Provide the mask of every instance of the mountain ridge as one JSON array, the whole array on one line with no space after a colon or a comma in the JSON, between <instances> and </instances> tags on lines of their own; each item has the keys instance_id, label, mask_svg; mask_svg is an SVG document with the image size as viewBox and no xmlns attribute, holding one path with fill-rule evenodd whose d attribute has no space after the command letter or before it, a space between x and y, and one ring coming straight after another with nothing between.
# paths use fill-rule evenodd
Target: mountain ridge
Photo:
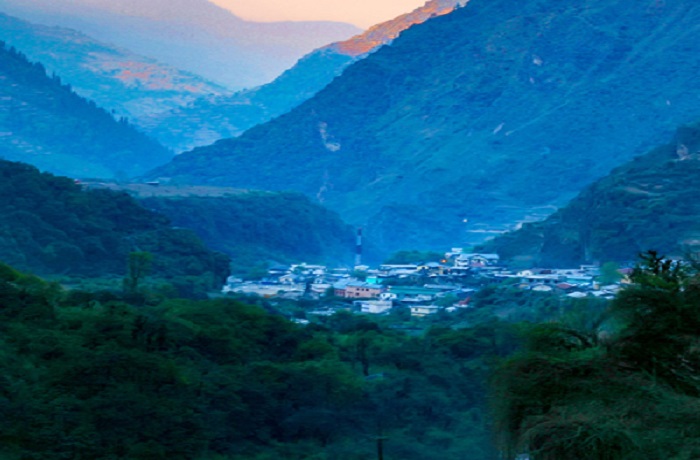
<instances>
[{"instance_id":1,"label":"mountain ridge","mask_svg":"<svg viewBox=\"0 0 700 460\"><path fill-rule=\"evenodd\" d=\"M127 117L140 126L140 118L154 111L163 111L184 105L204 95L229 93L226 89L196 76L162 64L153 59L137 55L129 51L100 42L75 30L34 24L0 13L0 39L22 51L30 60L40 62L46 67L49 74L54 73L61 76L62 80L71 84L73 90L82 96L93 100L99 105L118 115Z\"/></svg>"},{"instance_id":2,"label":"mountain ridge","mask_svg":"<svg viewBox=\"0 0 700 460\"><path fill-rule=\"evenodd\" d=\"M390 44L352 65L313 98L271 122L252 128L240 137L183 154L150 175L185 182L300 191L337 210L348 223L363 226L387 250L476 244L489 235L547 215L586 185L619 164L657 144L678 125L697 119L700 90L692 77L700 68L692 56L700 32L693 21L700 18L700 7L686 0L667 1L660 7L645 5L630 10L622 1L519 2L515 7L502 1L471 0L467 6L408 29Z\"/></svg>"},{"instance_id":3,"label":"mountain ridge","mask_svg":"<svg viewBox=\"0 0 700 460\"><path fill-rule=\"evenodd\" d=\"M168 160L173 154L162 146L134 128L125 118L116 121L110 113L100 108L93 102L79 96L56 75L48 77L42 64L29 62L25 55L11 47L7 48L4 42L0 42L0 156L8 160L22 161L33 164L44 170L76 178L89 177L110 177L136 175Z\"/></svg>"},{"instance_id":4,"label":"mountain ridge","mask_svg":"<svg viewBox=\"0 0 700 460\"><path fill-rule=\"evenodd\" d=\"M166 217L146 209L126 194L108 190L85 190L71 179L41 172L36 168L27 164L0 160L0 258L3 262L44 274L64 274L88 276L95 278L106 276L120 276L125 275L130 252L150 252L153 257L153 275L162 278L185 277L201 277L209 282L209 288L218 288L228 274L228 257L210 250L189 230L173 229Z\"/></svg>"},{"instance_id":5,"label":"mountain ridge","mask_svg":"<svg viewBox=\"0 0 700 460\"><path fill-rule=\"evenodd\" d=\"M293 64L297 59L310 50L357 33L359 29L348 24L315 22L301 23L254 23L242 20L228 11L205 0L179 0L175 2L159 0L144 2L128 0L113 2L86 0L67 0L58 4L50 0L0 0L0 11L37 23L76 29L101 41L129 49L138 54L152 57L177 68L192 72L234 90L255 86L269 81Z\"/></svg>"},{"instance_id":6,"label":"mountain ridge","mask_svg":"<svg viewBox=\"0 0 700 460\"><path fill-rule=\"evenodd\" d=\"M140 125L161 142L177 151L183 151L210 144L220 139L238 136L248 129L289 111L311 97L327 85L349 65L393 40L403 31L432 17L449 13L458 5L463 5L466 0L428 0L425 5L391 20L375 25L368 30L347 40L324 46L307 54L270 83L258 87L240 91L232 95L206 96L183 107L160 113L141 121Z\"/></svg>"},{"instance_id":7,"label":"mountain ridge","mask_svg":"<svg viewBox=\"0 0 700 460\"><path fill-rule=\"evenodd\" d=\"M351 266L355 252L355 230L340 220L336 213L314 203L302 194L285 192L268 192L221 187L173 186L162 184L83 181L82 186L89 190L104 190L127 193L146 208L168 218L176 228L184 228L194 231L209 248L230 256L237 270L273 263L295 263L299 262L322 263L333 266ZM372 247L365 247L365 258L372 258Z\"/></svg>"}]
</instances>

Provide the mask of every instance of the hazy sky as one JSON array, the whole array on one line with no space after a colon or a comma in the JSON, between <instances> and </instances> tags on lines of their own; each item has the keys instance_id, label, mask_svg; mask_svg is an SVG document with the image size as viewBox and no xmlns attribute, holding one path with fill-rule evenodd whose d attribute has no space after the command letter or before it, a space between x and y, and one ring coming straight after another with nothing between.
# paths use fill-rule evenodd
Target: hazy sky
<instances>
[{"instance_id":1,"label":"hazy sky","mask_svg":"<svg viewBox=\"0 0 700 460\"><path fill-rule=\"evenodd\" d=\"M210 0L211 2L228 9L241 18L255 21L308 20L331 20L351 23L364 28L389 19L410 11L424 4L426 0Z\"/></svg>"}]
</instances>

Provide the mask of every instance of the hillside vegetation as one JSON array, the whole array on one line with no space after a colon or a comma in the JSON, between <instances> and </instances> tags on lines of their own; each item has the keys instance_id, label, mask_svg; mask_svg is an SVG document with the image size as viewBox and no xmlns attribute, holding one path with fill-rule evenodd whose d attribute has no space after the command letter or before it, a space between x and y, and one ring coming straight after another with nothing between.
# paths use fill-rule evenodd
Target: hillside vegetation
<instances>
[{"instance_id":1,"label":"hillside vegetation","mask_svg":"<svg viewBox=\"0 0 700 460\"><path fill-rule=\"evenodd\" d=\"M196 147L212 144L218 140L238 136L251 127L268 121L289 111L314 95L329 83L357 58L339 53L331 48L326 47L308 54L270 83L250 89L241 90L232 95L213 95L200 97L184 106L166 111L158 112L142 118L140 122L150 134L164 144L178 152L186 151Z\"/></svg>"},{"instance_id":2,"label":"hillside vegetation","mask_svg":"<svg viewBox=\"0 0 700 460\"><path fill-rule=\"evenodd\" d=\"M689 270L680 264L665 260L658 253L647 253L632 276L633 285L623 290L609 308L603 312L587 311L552 322L529 326L525 334L527 341L524 350L503 362L492 380L494 387L493 400L502 458L515 458L521 453L533 460L577 459L582 460L670 459L689 460L700 457L700 426L696 415L700 407L700 367L698 363L699 298L697 265Z\"/></svg>"},{"instance_id":3,"label":"hillside vegetation","mask_svg":"<svg viewBox=\"0 0 700 460\"><path fill-rule=\"evenodd\" d=\"M353 229L341 221L337 214L313 203L301 194L249 192L226 196L214 197L183 196L144 198L139 199L144 206L168 217L175 226L194 230L209 247L227 254L233 259L234 269L244 270L251 266L275 262L298 263L324 263L334 266L350 266L354 260L355 241Z\"/></svg>"},{"instance_id":4,"label":"hillside vegetation","mask_svg":"<svg viewBox=\"0 0 700 460\"><path fill-rule=\"evenodd\" d=\"M700 68L695 52L700 33L695 25L700 19L700 4L689 0L674 0L631 5L626 1L527 0L514 3L506 0L472 0L464 7L406 30L390 45L353 64L321 92L286 115L249 130L240 137L188 152L150 175L190 183L206 183L247 188L301 191L338 211L346 222L367 228L367 234L388 251L406 248L441 248L481 241L492 231L508 228L518 222L543 217L591 182L662 141L679 125L698 119L696 76Z\"/></svg>"},{"instance_id":5,"label":"hillside vegetation","mask_svg":"<svg viewBox=\"0 0 700 460\"><path fill-rule=\"evenodd\" d=\"M159 144L138 131L124 119L117 121L106 111L97 107L94 102L82 98L74 93L70 86L62 84L58 76L47 76L44 67L38 63L31 64L24 55L0 41L0 158L29 163L47 171L73 177L104 177L127 176L138 174L169 160L173 155Z\"/></svg>"},{"instance_id":6,"label":"hillside vegetation","mask_svg":"<svg viewBox=\"0 0 700 460\"><path fill-rule=\"evenodd\" d=\"M499 253L503 259L529 266L568 266L586 262L631 261L640 253L648 249L653 249L668 255L683 256L687 251L696 252L700 241L700 203L696 198L700 192L700 126L696 124L679 129L673 141L631 161L613 171L584 190L567 205L542 222L526 224L519 230L496 238L480 249Z\"/></svg>"},{"instance_id":7,"label":"hillside vegetation","mask_svg":"<svg viewBox=\"0 0 700 460\"><path fill-rule=\"evenodd\" d=\"M71 179L40 172L35 168L25 164L0 161L0 261L41 274L82 276L94 278L126 275L131 253L150 253L152 257L149 273L155 278L188 282L197 279L207 288L219 288L228 274L228 258L207 248L192 231L173 228L166 217L146 209L127 194L104 190L85 191Z\"/></svg>"},{"instance_id":8,"label":"hillside vegetation","mask_svg":"<svg viewBox=\"0 0 700 460\"><path fill-rule=\"evenodd\" d=\"M77 458L198 460L213 459L248 460L284 459L289 460L354 460L375 457L380 438L387 458L418 460L432 458L488 460L496 458L489 441L483 399L487 360L504 349L504 336L496 322L458 331L439 327L420 337L411 337L360 317L341 314L327 320L327 325L298 326L260 308L225 299L205 301L169 300L135 306L116 296L69 291L0 264L0 374L2 406L0 456L7 460ZM469 343L469 350L459 346L459 342Z\"/></svg>"}]
</instances>

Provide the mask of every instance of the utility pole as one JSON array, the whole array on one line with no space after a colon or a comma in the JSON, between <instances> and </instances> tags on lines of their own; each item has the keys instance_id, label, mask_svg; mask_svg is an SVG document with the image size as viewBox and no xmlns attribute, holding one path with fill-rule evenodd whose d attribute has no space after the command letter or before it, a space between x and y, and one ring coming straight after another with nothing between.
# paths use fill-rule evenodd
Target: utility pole
<instances>
[{"instance_id":1,"label":"utility pole","mask_svg":"<svg viewBox=\"0 0 700 460\"><path fill-rule=\"evenodd\" d=\"M384 459L383 452L383 442L389 438L382 436L381 435L376 438L377 442L377 456L378 460L382 460Z\"/></svg>"},{"instance_id":2,"label":"utility pole","mask_svg":"<svg viewBox=\"0 0 700 460\"><path fill-rule=\"evenodd\" d=\"M357 231L356 244L355 267L361 266L362 262L362 228L358 228Z\"/></svg>"}]
</instances>

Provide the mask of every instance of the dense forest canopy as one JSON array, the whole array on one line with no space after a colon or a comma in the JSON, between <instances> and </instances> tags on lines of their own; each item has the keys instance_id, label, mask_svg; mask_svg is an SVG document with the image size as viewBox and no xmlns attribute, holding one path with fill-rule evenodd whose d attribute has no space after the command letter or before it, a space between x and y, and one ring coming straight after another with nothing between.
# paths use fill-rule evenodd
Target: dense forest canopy
<instances>
[{"instance_id":1,"label":"dense forest canopy","mask_svg":"<svg viewBox=\"0 0 700 460\"><path fill-rule=\"evenodd\" d=\"M159 278L202 277L210 287L219 286L228 274L228 258L207 248L192 231L181 229L173 229L166 217L145 208L127 194L105 190L85 190L72 179L42 173L32 166L0 160L0 260L20 268L42 274L63 274L95 277L106 276L123 276L127 273L129 254L133 252L147 252L153 255L151 275Z\"/></svg>"},{"instance_id":2,"label":"dense forest canopy","mask_svg":"<svg viewBox=\"0 0 700 460\"><path fill-rule=\"evenodd\" d=\"M349 460L375 458L378 438L383 439L386 458L421 459L427 458L493 460L484 396L489 357L509 350L507 328L493 320L461 330L435 326L419 338L352 314L341 314L303 328L258 307L227 299L202 301L159 299L135 307L116 293L71 291L0 264L0 405L2 409L0 455L6 459L107 458L122 459L308 459Z\"/></svg>"},{"instance_id":3,"label":"dense forest canopy","mask_svg":"<svg viewBox=\"0 0 700 460\"><path fill-rule=\"evenodd\" d=\"M233 259L233 269L246 271L251 266L268 264L272 261L280 263L324 263L334 266L350 266L353 262L355 243L354 230L342 221L337 214L315 203L301 194L287 193L248 192L219 197L167 196L144 197L139 200L144 206L168 217L174 225L194 230L209 247L227 254Z\"/></svg>"}]
</instances>

